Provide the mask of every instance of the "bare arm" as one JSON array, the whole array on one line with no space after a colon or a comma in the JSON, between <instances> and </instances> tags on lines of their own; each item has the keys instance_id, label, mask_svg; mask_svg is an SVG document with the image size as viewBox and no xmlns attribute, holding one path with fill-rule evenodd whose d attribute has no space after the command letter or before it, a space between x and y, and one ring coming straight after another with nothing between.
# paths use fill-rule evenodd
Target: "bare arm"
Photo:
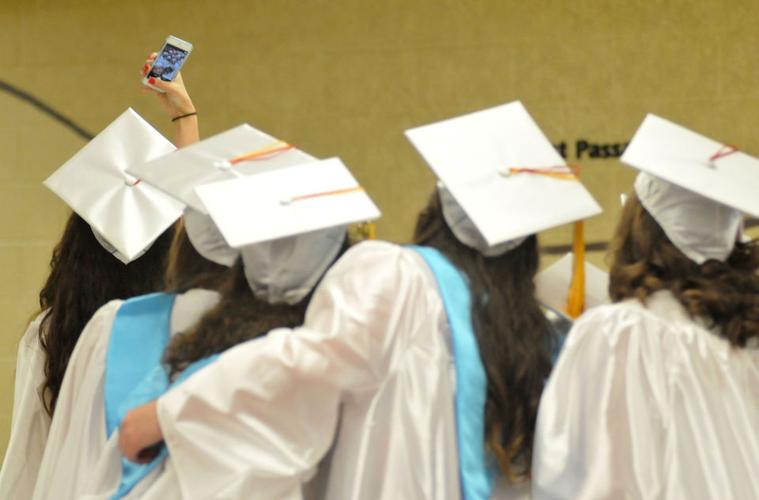
<instances>
[{"instance_id":1,"label":"bare arm","mask_svg":"<svg viewBox=\"0 0 759 500\"><path fill-rule=\"evenodd\" d=\"M181 73L178 73L175 79L169 83L159 79L151 78L150 84L162 89L164 93L143 86L143 92L150 92L156 95L161 105L174 124L174 143L177 148L181 148L199 141L199 134L198 121L194 105L185 87ZM152 53L147 58L141 70L141 76L146 75L158 53Z\"/></svg>"}]
</instances>

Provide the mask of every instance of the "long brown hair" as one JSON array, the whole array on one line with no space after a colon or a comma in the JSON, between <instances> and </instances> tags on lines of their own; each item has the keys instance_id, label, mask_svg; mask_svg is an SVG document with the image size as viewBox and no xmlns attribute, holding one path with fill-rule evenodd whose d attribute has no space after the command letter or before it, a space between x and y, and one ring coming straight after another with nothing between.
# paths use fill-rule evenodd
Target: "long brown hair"
<instances>
[{"instance_id":1,"label":"long brown hair","mask_svg":"<svg viewBox=\"0 0 759 500\"><path fill-rule=\"evenodd\" d=\"M302 300L297 305L271 304L257 298L252 292L245 277L242 261L239 257L234 266L228 271L220 288L221 298L218 304L211 309L189 330L173 336L164 354L164 364L168 366L170 377L174 378L193 362L223 351L240 343L260 336L275 328L282 327L294 327L302 325L308 300Z\"/></svg>"},{"instance_id":2,"label":"long brown hair","mask_svg":"<svg viewBox=\"0 0 759 500\"><path fill-rule=\"evenodd\" d=\"M166 291L177 293L182 293L194 288L203 288L213 290L220 289L225 279L228 268L202 257L192 244L185 229L182 218L176 225L176 230L169 251L168 261L165 272L165 279Z\"/></svg>"},{"instance_id":3,"label":"long brown hair","mask_svg":"<svg viewBox=\"0 0 759 500\"><path fill-rule=\"evenodd\" d=\"M218 304L207 312L196 324L187 331L173 336L164 354L163 360L172 379L193 362L223 351L243 342L259 337L276 328L292 328L302 325L312 292L296 304L271 304L255 296L251 290L245 275L242 259L238 258L234 266L226 273L220 286L221 298ZM346 241L335 259L336 260L348 249L350 244Z\"/></svg>"},{"instance_id":4,"label":"long brown hair","mask_svg":"<svg viewBox=\"0 0 759 500\"><path fill-rule=\"evenodd\" d=\"M550 327L535 297L534 277L539 267L537 236L531 235L516 248L500 256L488 258L459 242L444 222L439 197L436 192L418 218L414 238L415 243L431 246L441 251L467 276L471 288L473 325L487 377L486 426L486 444L496 457L502 471L510 480L520 480L529 476L533 441L538 405L544 383L551 370L550 356L554 341Z\"/></svg>"},{"instance_id":5,"label":"long brown hair","mask_svg":"<svg viewBox=\"0 0 759 500\"><path fill-rule=\"evenodd\" d=\"M74 347L87 322L100 307L111 300L124 299L162 289L165 262L174 227L168 229L158 238L144 255L125 266L99 244L87 222L73 212L67 222L62 237L54 249L50 263L50 273L39 295L39 304L41 311L45 311L39 330L39 340L46 359L44 369L45 380L41 396L46 411L52 416L56 405L64 374Z\"/></svg>"},{"instance_id":6,"label":"long brown hair","mask_svg":"<svg viewBox=\"0 0 759 500\"><path fill-rule=\"evenodd\" d=\"M748 340L759 336L759 248L754 240L748 243L736 242L735 247L724 263L713 259L700 264L691 260L673 245L660 226L640 202L634 193L628 197L610 247L610 273L609 294L614 302L634 297L642 302L658 290L669 290L684 307L691 317L698 317L711 322L732 345L744 347Z\"/></svg>"}]
</instances>

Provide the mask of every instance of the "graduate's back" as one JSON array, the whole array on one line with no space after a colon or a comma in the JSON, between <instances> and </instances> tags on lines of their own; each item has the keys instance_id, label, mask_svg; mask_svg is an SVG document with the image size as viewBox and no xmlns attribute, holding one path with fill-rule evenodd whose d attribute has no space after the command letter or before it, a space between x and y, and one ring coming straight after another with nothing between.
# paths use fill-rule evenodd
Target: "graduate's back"
<instances>
[{"instance_id":1,"label":"graduate's back","mask_svg":"<svg viewBox=\"0 0 759 500\"><path fill-rule=\"evenodd\" d=\"M675 245L664 231L669 218L654 219L658 206L644 207L637 193L628 198L611 247L610 295L616 304L598 307L579 319L573 328L540 403L533 468L534 498L693 498L738 499L759 498L759 436L759 322L759 304L756 299L759 288L759 249L754 242L735 242L737 225L720 229L727 233L723 260L685 256L702 250L700 242ZM644 177L636 183L636 191L646 200L648 181L658 189L676 192L674 187ZM731 210L714 206L710 211ZM698 195L684 193L690 199ZM679 242L677 233L669 233Z\"/></svg>"}]
</instances>

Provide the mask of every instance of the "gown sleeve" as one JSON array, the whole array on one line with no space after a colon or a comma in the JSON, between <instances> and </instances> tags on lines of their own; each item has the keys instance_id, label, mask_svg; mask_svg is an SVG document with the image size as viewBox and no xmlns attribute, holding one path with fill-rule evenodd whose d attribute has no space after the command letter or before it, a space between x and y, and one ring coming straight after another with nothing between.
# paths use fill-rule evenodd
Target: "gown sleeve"
<instances>
[{"instance_id":1,"label":"gown sleeve","mask_svg":"<svg viewBox=\"0 0 759 500\"><path fill-rule=\"evenodd\" d=\"M16 374L14 392L14 403L10 436L4 461L0 473L0 498L31 498L50 427L50 418L44 408L41 392L44 376L45 355L39 340L39 330L44 312L30 323L19 345L16 364Z\"/></svg>"},{"instance_id":2,"label":"gown sleeve","mask_svg":"<svg viewBox=\"0 0 759 500\"><path fill-rule=\"evenodd\" d=\"M39 476L34 492L33 500L42 500L64 498L76 498L80 489L89 479L93 466L99 457L106 442L105 420L103 402L103 376L110 329L122 301L112 301L101 307L88 322L79 338L70 358L59 394L47 442L40 467Z\"/></svg>"},{"instance_id":3,"label":"gown sleeve","mask_svg":"<svg viewBox=\"0 0 759 500\"><path fill-rule=\"evenodd\" d=\"M641 306L622 303L593 309L578 320L573 328L541 398L534 445L532 482L534 499L644 499L663 498L662 466L666 441L662 410L668 397L667 373L663 359L664 339L662 322L652 320Z\"/></svg>"},{"instance_id":4,"label":"gown sleeve","mask_svg":"<svg viewBox=\"0 0 759 500\"><path fill-rule=\"evenodd\" d=\"M331 447L339 420L341 400L353 394L375 391L396 359L397 333L408 319L403 313L407 298L419 292L418 265L408 257L409 251L388 243L368 242L353 248L330 270L313 296L303 328L278 329L259 339L242 344L228 351L216 361L158 400L159 420L183 496L188 499L203 498L302 499L302 485L314 475L318 463Z\"/></svg>"}]
</instances>

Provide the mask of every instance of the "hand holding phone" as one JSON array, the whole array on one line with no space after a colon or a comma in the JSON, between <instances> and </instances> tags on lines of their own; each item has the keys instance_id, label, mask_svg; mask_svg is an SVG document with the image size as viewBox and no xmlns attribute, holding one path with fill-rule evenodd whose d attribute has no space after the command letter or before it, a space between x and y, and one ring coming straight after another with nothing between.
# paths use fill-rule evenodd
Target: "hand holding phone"
<instances>
[{"instance_id":1,"label":"hand holding phone","mask_svg":"<svg viewBox=\"0 0 759 500\"><path fill-rule=\"evenodd\" d=\"M198 123L194 105L184 84L183 79L178 67L173 72L173 80L167 81L160 77L150 76L152 70L158 66L159 53L152 53L147 58L140 72L144 86L142 91L155 94L161 106L165 111L168 117L175 123L174 144L178 147L183 147L198 141L199 137ZM169 37L166 44L177 43L171 39L176 37ZM162 71L163 75L168 78L168 72ZM177 117L185 118L177 120Z\"/></svg>"},{"instance_id":2,"label":"hand holding phone","mask_svg":"<svg viewBox=\"0 0 759 500\"><path fill-rule=\"evenodd\" d=\"M163 46L142 80L142 84L162 93L166 91L151 83L151 79L159 80L169 82L173 80L176 76L192 50L192 44L173 36L168 36Z\"/></svg>"}]
</instances>

